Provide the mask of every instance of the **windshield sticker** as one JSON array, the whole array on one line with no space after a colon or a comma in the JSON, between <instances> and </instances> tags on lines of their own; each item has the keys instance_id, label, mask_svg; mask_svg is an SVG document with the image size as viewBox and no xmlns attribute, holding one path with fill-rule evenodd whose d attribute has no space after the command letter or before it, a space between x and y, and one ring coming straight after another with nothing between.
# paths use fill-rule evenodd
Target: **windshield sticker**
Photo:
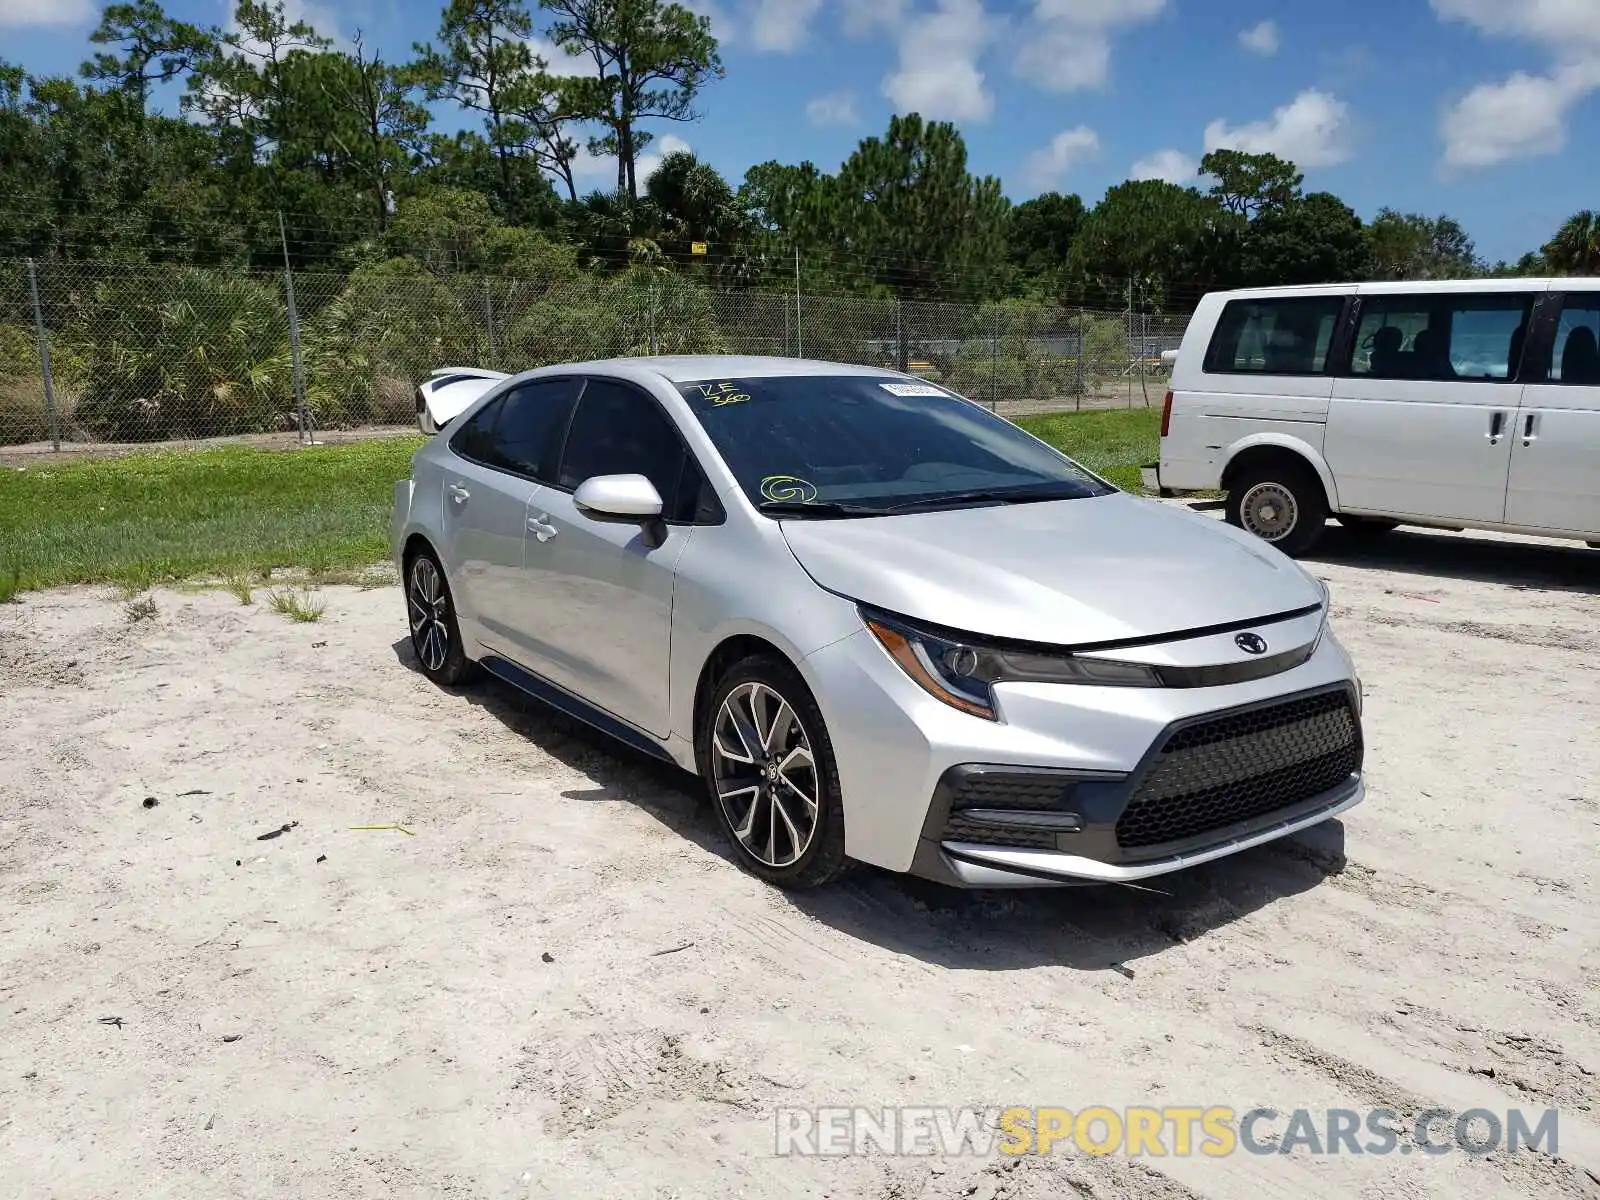
<instances>
[{"instance_id":1,"label":"windshield sticker","mask_svg":"<svg viewBox=\"0 0 1600 1200\"><path fill-rule=\"evenodd\" d=\"M881 387L892 394L901 397L943 397L947 394L941 389L930 384L900 383L882 383Z\"/></svg>"},{"instance_id":2,"label":"windshield sticker","mask_svg":"<svg viewBox=\"0 0 1600 1200\"><path fill-rule=\"evenodd\" d=\"M751 397L741 392L738 385L730 381L716 383L695 384L691 386L716 406L721 406L748 401Z\"/></svg>"},{"instance_id":3,"label":"windshield sticker","mask_svg":"<svg viewBox=\"0 0 1600 1200\"><path fill-rule=\"evenodd\" d=\"M759 490L761 495L767 500L777 502L798 502L807 503L817 500L819 490L809 481L789 475L772 475L762 479Z\"/></svg>"}]
</instances>

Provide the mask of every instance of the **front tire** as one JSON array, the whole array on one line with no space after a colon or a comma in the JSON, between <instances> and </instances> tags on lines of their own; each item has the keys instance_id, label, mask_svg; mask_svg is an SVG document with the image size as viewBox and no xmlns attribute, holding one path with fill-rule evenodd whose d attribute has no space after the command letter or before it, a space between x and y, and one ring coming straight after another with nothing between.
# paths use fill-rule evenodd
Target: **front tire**
<instances>
[{"instance_id":1,"label":"front tire","mask_svg":"<svg viewBox=\"0 0 1600 1200\"><path fill-rule=\"evenodd\" d=\"M1327 500L1320 482L1308 468L1283 460L1245 468L1229 484L1226 506L1226 519L1231 524L1255 535L1291 557L1296 557L1310 551L1324 531L1328 514Z\"/></svg>"},{"instance_id":2,"label":"front tire","mask_svg":"<svg viewBox=\"0 0 1600 1200\"><path fill-rule=\"evenodd\" d=\"M736 663L719 682L704 715L696 739L698 765L720 823L743 869L774 885L797 890L823 886L846 871L842 799L830 741L820 709L800 675L787 661L770 655L756 655Z\"/></svg>"},{"instance_id":3,"label":"front tire","mask_svg":"<svg viewBox=\"0 0 1600 1200\"><path fill-rule=\"evenodd\" d=\"M412 647L423 673L436 685L450 687L468 681L475 666L466 656L451 592L441 566L431 550L420 550L408 560L405 590Z\"/></svg>"}]
</instances>

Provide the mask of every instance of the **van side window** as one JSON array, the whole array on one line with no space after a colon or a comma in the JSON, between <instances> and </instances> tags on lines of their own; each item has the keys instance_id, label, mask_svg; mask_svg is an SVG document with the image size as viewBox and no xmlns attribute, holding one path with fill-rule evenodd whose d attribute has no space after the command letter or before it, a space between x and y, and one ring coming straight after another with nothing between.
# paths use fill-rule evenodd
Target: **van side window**
<instances>
[{"instance_id":1,"label":"van side window","mask_svg":"<svg viewBox=\"0 0 1600 1200\"><path fill-rule=\"evenodd\" d=\"M1435 381L1507 381L1515 378L1521 360L1534 296L1527 294L1497 293L1482 294L1430 293L1409 295L1379 295L1363 297L1349 374L1359 377Z\"/></svg>"},{"instance_id":2,"label":"van side window","mask_svg":"<svg viewBox=\"0 0 1600 1200\"><path fill-rule=\"evenodd\" d=\"M1314 375L1326 372L1328 352L1345 302L1342 296L1245 299L1230 301L1224 308L1205 356L1205 373L1252 373L1294 375Z\"/></svg>"},{"instance_id":3,"label":"van side window","mask_svg":"<svg viewBox=\"0 0 1600 1200\"><path fill-rule=\"evenodd\" d=\"M1567 294L1557 328L1549 377L1549 382L1584 386L1600 386L1600 293Z\"/></svg>"}]
</instances>

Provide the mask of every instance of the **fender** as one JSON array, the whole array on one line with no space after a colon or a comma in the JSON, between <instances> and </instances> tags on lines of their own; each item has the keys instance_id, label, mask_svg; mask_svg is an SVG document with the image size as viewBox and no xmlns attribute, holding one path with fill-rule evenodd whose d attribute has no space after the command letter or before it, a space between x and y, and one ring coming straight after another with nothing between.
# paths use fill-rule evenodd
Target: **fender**
<instances>
[{"instance_id":1,"label":"fender","mask_svg":"<svg viewBox=\"0 0 1600 1200\"><path fill-rule=\"evenodd\" d=\"M1320 451L1304 438L1282 431L1274 430L1252 433L1230 444L1223 453L1219 477L1224 477L1234 460L1242 453L1255 447L1268 446L1279 448L1292 453L1303 459L1315 472L1323 485L1331 510L1339 511L1338 496L1334 476ZM1316 422L1315 427L1320 433L1324 426Z\"/></svg>"}]
</instances>

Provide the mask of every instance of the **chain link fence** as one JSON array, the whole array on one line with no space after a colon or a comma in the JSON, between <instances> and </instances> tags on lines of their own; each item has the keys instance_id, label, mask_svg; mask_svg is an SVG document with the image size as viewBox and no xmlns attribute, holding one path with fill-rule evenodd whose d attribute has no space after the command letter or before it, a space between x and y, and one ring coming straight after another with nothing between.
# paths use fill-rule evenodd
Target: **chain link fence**
<instances>
[{"instance_id":1,"label":"chain link fence","mask_svg":"<svg viewBox=\"0 0 1600 1200\"><path fill-rule=\"evenodd\" d=\"M297 435L414 425L416 383L439 367L477 365L512 371L553 363L643 354L726 353L805 357L896 368L936 380L1005 414L1159 403L1162 351L1177 348L1187 319L1132 311L1098 312L1022 300L966 304L714 289L688 273L639 266L619 273L512 278L435 274L408 260L393 260L346 274L218 271L192 267L0 261L0 449L70 449L273 433Z\"/></svg>"}]
</instances>

